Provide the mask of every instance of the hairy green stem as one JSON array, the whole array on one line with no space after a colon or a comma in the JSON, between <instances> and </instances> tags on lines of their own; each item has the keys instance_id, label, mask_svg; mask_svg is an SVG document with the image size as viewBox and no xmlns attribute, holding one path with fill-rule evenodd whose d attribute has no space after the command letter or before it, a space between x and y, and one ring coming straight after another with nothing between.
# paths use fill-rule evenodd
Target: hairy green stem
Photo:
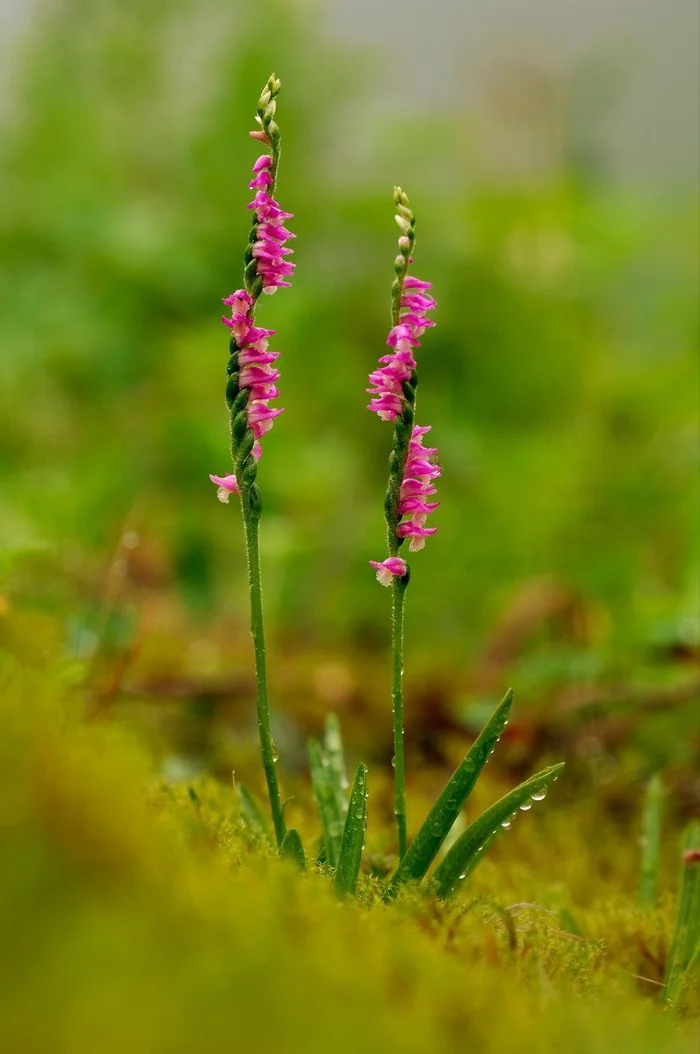
<instances>
[{"instance_id":1,"label":"hairy green stem","mask_svg":"<svg viewBox=\"0 0 700 1054\"><path fill-rule=\"evenodd\" d=\"M407 848L407 819L406 808L403 709L404 635L404 620L406 584L400 579L395 577L392 589L392 701L394 748L394 810L397 828L399 858L403 859Z\"/></svg>"},{"instance_id":2,"label":"hairy green stem","mask_svg":"<svg viewBox=\"0 0 700 1054\"><path fill-rule=\"evenodd\" d=\"M277 844L279 848L286 833L283 808L275 764L277 757L270 726L267 685L266 652L264 629L261 572L259 546L259 511L253 499L252 488L241 488L241 502L246 550L251 612L251 634L253 641L255 662L258 728L263 764L267 785L271 812Z\"/></svg>"}]
</instances>

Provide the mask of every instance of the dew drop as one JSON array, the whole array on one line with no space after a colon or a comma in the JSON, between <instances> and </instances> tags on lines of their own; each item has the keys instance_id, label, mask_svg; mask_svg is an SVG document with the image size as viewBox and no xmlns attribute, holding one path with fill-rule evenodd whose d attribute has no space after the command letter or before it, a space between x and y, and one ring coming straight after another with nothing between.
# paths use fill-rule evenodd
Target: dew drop
<instances>
[{"instance_id":1,"label":"dew drop","mask_svg":"<svg viewBox=\"0 0 700 1054\"><path fill-rule=\"evenodd\" d=\"M396 760L395 756L392 756L391 761L391 765L394 769L396 766Z\"/></svg>"},{"instance_id":2,"label":"dew drop","mask_svg":"<svg viewBox=\"0 0 700 1054\"><path fill-rule=\"evenodd\" d=\"M509 819L510 820L506 820L501 823L501 827L505 829L509 829L511 826L512 821Z\"/></svg>"},{"instance_id":3,"label":"dew drop","mask_svg":"<svg viewBox=\"0 0 700 1054\"><path fill-rule=\"evenodd\" d=\"M545 799L547 792L546 786L540 790L532 794L532 801L541 801Z\"/></svg>"},{"instance_id":4,"label":"dew drop","mask_svg":"<svg viewBox=\"0 0 700 1054\"><path fill-rule=\"evenodd\" d=\"M459 875L459 879L460 881L465 879L466 877L466 872L464 872Z\"/></svg>"},{"instance_id":5,"label":"dew drop","mask_svg":"<svg viewBox=\"0 0 700 1054\"><path fill-rule=\"evenodd\" d=\"M532 807L532 802L530 801L526 801L528 802L525 802L519 806L520 811L529 811Z\"/></svg>"}]
</instances>

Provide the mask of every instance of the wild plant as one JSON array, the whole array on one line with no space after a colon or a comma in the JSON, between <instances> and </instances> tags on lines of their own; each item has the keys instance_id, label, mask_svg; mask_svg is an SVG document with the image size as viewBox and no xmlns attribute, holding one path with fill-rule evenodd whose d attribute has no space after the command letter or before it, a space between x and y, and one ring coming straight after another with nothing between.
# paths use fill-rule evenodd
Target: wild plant
<instances>
[{"instance_id":1,"label":"wild plant","mask_svg":"<svg viewBox=\"0 0 700 1054\"><path fill-rule=\"evenodd\" d=\"M406 598L411 572L407 556L421 550L438 529L427 520L438 507L435 482L441 475L437 447L424 445L431 427L416 424L417 358L423 334L435 324L428 314L437 308L429 283L409 273L414 261L416 220L405 191L394 188L395 219L400 230L390 300L391 327L386 342L389 348L369 377L370 410L394 427L384 511L387 556L371 563L379 583L391 590L393 761L398 866L384 887L389 900L407 884L418 885L428 874L506 726L514 694L509 690L415 833L409 841L404 744L404 629ZM258 101L255 129L249 134L266 148L253 164L252 224L244 257L243 286L222 301L231 311L221 319L231 333L226 387L233 473L210 477L223 504L234 494L239 498L245 539L256 680L258 732L275 840L279 853L305 866L306 856L297 830L287 830L277 770L278 754L272 736L269 712L259 537L262 503L257 478L263 438L283 409L269 405L278 398L279 352L269 350L269 341L276 331L257 326L256 313L260 296L290 285L294 269L287 242L295 236L284 224L294 217L275 200L281 137L275 117L281 82L272 74ZM323 741L309 741L309 768L322 831L317 862L332 873L339 896L356 893L367 821L367 767L360 763L348 794L340 726L334 716L329 714ZM430 877L430 890L441 899L450 895L476 866L497 835L510 826L515 816L542 799L564 766L557 763L532 776L477 817L455 841ZM262 811L247 788L239 791L242 814L253 828L263 829Z\"/></svg>"}]
</instances>

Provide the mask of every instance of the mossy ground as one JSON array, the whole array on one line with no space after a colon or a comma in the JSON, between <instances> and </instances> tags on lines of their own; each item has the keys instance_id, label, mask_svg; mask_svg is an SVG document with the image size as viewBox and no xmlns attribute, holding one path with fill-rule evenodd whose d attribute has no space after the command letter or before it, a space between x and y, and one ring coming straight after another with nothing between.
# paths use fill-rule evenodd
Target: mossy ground
<instances>
[{"instance_id":1,"label":"mossy ground","mask_svg":"<svg viewBox=\"0 0 700 1054\"><path fill-rule=\"evenodd\" d=\"M658 993L673 920L675 856L671 843L657 906L642 910L635 901L639 851L633 824L616 822L594 794L578 794L562 780L540 806L517 820L451 903L441 904L416 891L387 906L381 902L379 873L390 865L389 785L372 770L367 862L357 902L338 903L327 875L310 867L304 875L281 861L242 825L231 785L207 776L177 785L162 780L142 737L120 719L85 722L83 699L58 689L52 674L14 660L3 662L1 796L4 833L0 846L6 971L0 996L2 1048L9 1051L183 1052L231 1047L247 1051L556 1051L672 1054L697 1050L697 994L689 991L682 1015L664 1010ZM304 779L297 777L292 812L309 851L318 835ZM416 816L428 805L438 773L426 771L409 798ZM477 790L479 802L498 794L503 779L495 763Z\"/></svg>"}]
</instances>

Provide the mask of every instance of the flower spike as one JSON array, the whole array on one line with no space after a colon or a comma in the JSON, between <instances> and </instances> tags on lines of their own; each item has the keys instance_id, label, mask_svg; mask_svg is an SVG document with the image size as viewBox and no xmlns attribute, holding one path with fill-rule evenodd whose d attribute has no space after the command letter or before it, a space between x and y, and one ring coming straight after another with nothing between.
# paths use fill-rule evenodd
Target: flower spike
<instances>
[{"instance_id":1,"label":"flower spike","mask_svg":"<svg viewBox=\"0 0 700 1054\"><path fill-rule=\"evenodd\" d=\"M288 285L295 266L285 258L293 252L284 244L295 235L283 225L294 215L283 210L274 197L280 153L280 132L275 120L276 99L282 83L273 74L268 80L258 101L256 118L257 128L249 134L268 149L254 161L249 187L255 194L247 209L253 210L253 222L244 256L243 286L222 300L231 313L221 317L230 334L226 397L230 418L231 452L234 472L225 476L210 475L220 501L227 504L231 494L239 494L244 526L251 608L251 630L255 659L258 725L262 756L277 844L281 848L286 834L284 811L275 765L277 758L271 731L267 695L266 652L263 619L261 575L258 534L262 505L256 480L259 459L262 453L261 440L284 409L271 405L279 396L280 370L275 366L280 353L269 349L269 340L276 330L257 327L254 314L261 293L271 294Z\"/></svg>"}]
</instances>

